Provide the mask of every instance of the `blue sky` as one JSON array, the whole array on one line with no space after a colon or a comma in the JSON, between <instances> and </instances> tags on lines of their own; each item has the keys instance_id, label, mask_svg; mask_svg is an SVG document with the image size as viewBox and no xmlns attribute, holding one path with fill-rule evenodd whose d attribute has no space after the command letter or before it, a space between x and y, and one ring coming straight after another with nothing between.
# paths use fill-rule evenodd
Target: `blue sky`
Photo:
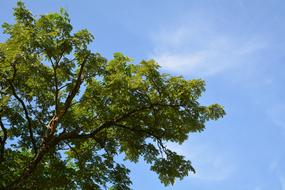
<instances>
[{"instance_id":1,"label":"blue sky","mask_svg":"<svg viewBox=\"0 0 285 190\"><path fill-rule=\"evenodd\" d=\"M178 181L175 185L166 188L160 184L156 174L150 171L148 166L144 163L134 164L126 163L132 170L133 188L137 190L146 190L150 189L163 190L211 190L215 189L224 190L285 190L285 115L284 85L285 79L285 1L269 0L201 0L197 1L185 0L152 0L139 1L135 0L107 0L103 1L85 0L77 1L73 0L30 0L25 2L34 14L43 14L56 11L61 7L65 8L69 13L75 30L86 28L95 35L95 41L90 48L111 59L113 52L121 52L133 58L138 62L142 59L156 59L161 66L161 70L175 75L183 75L186 79L197 78L203 78L207 83L205 95L200 99L203 104L219 103L225 106L227 114L224 118L216 122L209 122L205 131L199 134L191 134L189 140L181 146L170 144L168 146L189 158L197 170L197 174L188 176L182 181ZM12 9L17 1L11 0L0 0L0 22L12 21ZM2 34L0 40L5 39Z\"/></svg>"}]
</instances>

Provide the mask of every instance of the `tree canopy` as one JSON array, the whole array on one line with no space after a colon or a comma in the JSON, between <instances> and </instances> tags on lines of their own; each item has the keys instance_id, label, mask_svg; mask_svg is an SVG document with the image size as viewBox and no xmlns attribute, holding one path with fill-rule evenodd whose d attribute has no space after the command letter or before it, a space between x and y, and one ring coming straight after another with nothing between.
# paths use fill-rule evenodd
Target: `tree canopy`
<instances>
[{"instance_id":1,"label":"tree canopy","mask_svg":"<svg viewBox=\"0 0 285 190\"><path fill-rule=\"evenodd\" d=\"M135 162L143 160L150 165L150 169L157 173L162 183L166 185L174 184L175 180L187 176L189 171L195 172L189 160L166 147L165 142L183 143L190 133L204 131L206 121L218 119L225 114L222 106L215 104L207 106L201 105L198 100L205 89L205 83L202 79L186 80L180 76L173 76L159 72L159 65L153 60L144 60L135 64L132 59L120 53L115 53L112 60L108 60L99 54L91 51L89 46L94 37L85 29L74 32L68 14L62 9L57 13L52 13L39 16L34 16L25 6L22 2L18 2L14 12L15 21L13 24L3 23L4 34L8 36L5 41L0 43L0 177L0 189L68 189L100 189L127 190L131 188L131 181L129 177L129 170L118 157L122 155L125 159Z\"/></svg>"}]
</instances>

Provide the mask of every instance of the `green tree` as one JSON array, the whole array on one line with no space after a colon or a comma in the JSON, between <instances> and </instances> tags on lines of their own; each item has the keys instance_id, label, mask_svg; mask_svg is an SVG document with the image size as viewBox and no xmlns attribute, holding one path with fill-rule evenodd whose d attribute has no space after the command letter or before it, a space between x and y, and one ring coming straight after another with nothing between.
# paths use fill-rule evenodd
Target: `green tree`
<instances>
[{"instance_id":1,"label":"green tree","mask_svg":"<svg viewBox=\"0 0 285 190\"><path fill-rule=\"evenodd\" d=\"M197 101L205 89L205 84L203 80L189 80L160 73L159 66L154 60L143 61L134 65L131 58L115 52L113 60L108 61L98 53L92 53L87 46L93 41L93 36L86 29L73 33L68 14L63 9L58 13L47 14L37 17L33 16L22 2L18 2L17 6L14 10L15 24L3 23L4 34L8 35L7 41L0 43L0 160L0 189L102 189L125 190L130 189L129 169L116 159L121 154L127 160L135 162L144 159L158 175L161 182L166 185L173 184L176 179L182 179L190 171L195 172L190 161L165 146L165 142L183 143L191 132L201 132L205 127L205 122L222 117L225 113L222 107L217 104L203 106Z\"/></svg>"}]
</instances>

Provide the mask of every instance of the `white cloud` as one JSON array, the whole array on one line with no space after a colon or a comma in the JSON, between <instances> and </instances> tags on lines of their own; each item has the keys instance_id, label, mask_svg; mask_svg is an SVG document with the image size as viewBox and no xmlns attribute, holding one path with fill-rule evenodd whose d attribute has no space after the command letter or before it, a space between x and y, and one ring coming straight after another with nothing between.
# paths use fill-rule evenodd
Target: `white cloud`
<instances>
[{"instance_id":1,"label":"white cloud","mask_svg":"<svg viewBox=\"0 0 285 190\"><path fill-rule=\"evenodd\" d=\"M181 74L187 76L191 75L200 76L208 76L215 75L234 67L239 66L243 66L253 54L266 47L266 43L256 38L244 39L238 38L238 36L233 36L218 34L209 23L204 25L200 23L195 23L195 25L185 24L177 27L173 30L169 30L165 29L152 35L154 46L153 52L149 56L155 59L162 67L162 69L178 74Z\"/></svg>"}]
</instances>

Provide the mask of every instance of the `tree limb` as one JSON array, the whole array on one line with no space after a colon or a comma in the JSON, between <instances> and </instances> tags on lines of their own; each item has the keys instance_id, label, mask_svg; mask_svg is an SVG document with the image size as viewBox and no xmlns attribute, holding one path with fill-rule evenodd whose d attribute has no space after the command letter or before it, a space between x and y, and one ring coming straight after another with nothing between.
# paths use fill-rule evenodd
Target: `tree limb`
<instances>
[{"instance_id":1,"label":"tree limb","mask_svg":"<svg viewBox=\"0 0 285 190\"><path fill-rule=\"evenodd\" d=\"M55 63L53 63L52 58L49 57L49 59L52 65L54 78L55 82L54 84L55 86L55 108L56 114L58 113L58 109L59 97L59 90L60 92L58 81L57 75L57 71L59 63L61 60L64 54L64 51L61 51L63 52L59 55L58 59L55 59Z\"/></svg>"},{"instance_id":2,"label":"tree limb","mask_svg":"<svg viewBox=\"0 0 285 190\"><path fill-rule=\"evenodd\" d=\"M58 112L58 102L59 104L58 100L59 90L58 86L57 71L58 64L56 62L55 66L52 62L53 71L54 73L53 72L55 82L54 86L55 84L55 111L57 115Z\"/></svg>"},{"instance_id":3,"label":"tree limb","mask_svg":"<svg viewBox=\"0 0 285 190\"><path fill-rule=\"evenodd\" d=\"M30 117L29 116L28 110L24 102L17 94L15 86L14 87L13 82L16 76L16 67L17 66L13 65L12 66L14 70L13 76L12 80L7 79L7 80L12 91L13 96L18 100L24 110L24 113L26 118L28 122L28 127L29 133L31 140L34 152L37 153L37 147L36 142L33 135L32 126L32 122Z\"/></svg>"},{"instance_id":4,"label":"tree limb","mask_svg":"<svg viewBox=\"0 0 285 190\"><path fill-rule=\"evenodd\" d=\"M0 148L0 164L4 159L5 145L7 138L7 130L4 125L1 118L0 119L0 125L1 129L3 132L3 138L0 138L1 147Z\"/></svg>"},{"instance_id":5,"label":"tree limb","mask_svg":"<svg viewBox=\"0 0 285 190\"><path fill-rule=\"evenodd\" d=\"M168 155L167 154L167 149L164 144L163 141L163 139L157 135L149 131L141 129L129 127L125 125L121 124L117 124L119 123L113 125L115 125L116 126L130 131L134 133L135 132L139 132L144 133L155 139L153 140L156 140L159 151L162 157L163 157L164 154Z\"/></svg>"},{"instance_id":6,"label":"tree limb","mask_svg":"<svg viewBox=\"0 0 285 190\"><path fill-rule=\"evenodd\" d=\"M74 88L71 90L65 102L63 112L62 114L61 112L62 116L63 116L69 107L73 99L78 92L81 85L83 81L83 70L88 59L88 57L86 57L83 61L80 67L80 68Z\"/></svg>"},{"instance_id":7,"label":"tree limb","mask_svg":"<svg viewBox=\"0 0 285 190\"><path fill-rule=\"evenodd\" d=\"M59 121L64 115L67 111L71 104L73 99L78 92L81 85L83 81L83 70L88 59L88 57L86 57L83 61L80 67L80 68L75 84L73 88L69 93L68 97L66 99L63 109L58 111L53 118L52 118L47 127L48 128L50 129L50 133L49 136L51 136L55 133L57 124Z\"/></svg>"}]
</instances>

